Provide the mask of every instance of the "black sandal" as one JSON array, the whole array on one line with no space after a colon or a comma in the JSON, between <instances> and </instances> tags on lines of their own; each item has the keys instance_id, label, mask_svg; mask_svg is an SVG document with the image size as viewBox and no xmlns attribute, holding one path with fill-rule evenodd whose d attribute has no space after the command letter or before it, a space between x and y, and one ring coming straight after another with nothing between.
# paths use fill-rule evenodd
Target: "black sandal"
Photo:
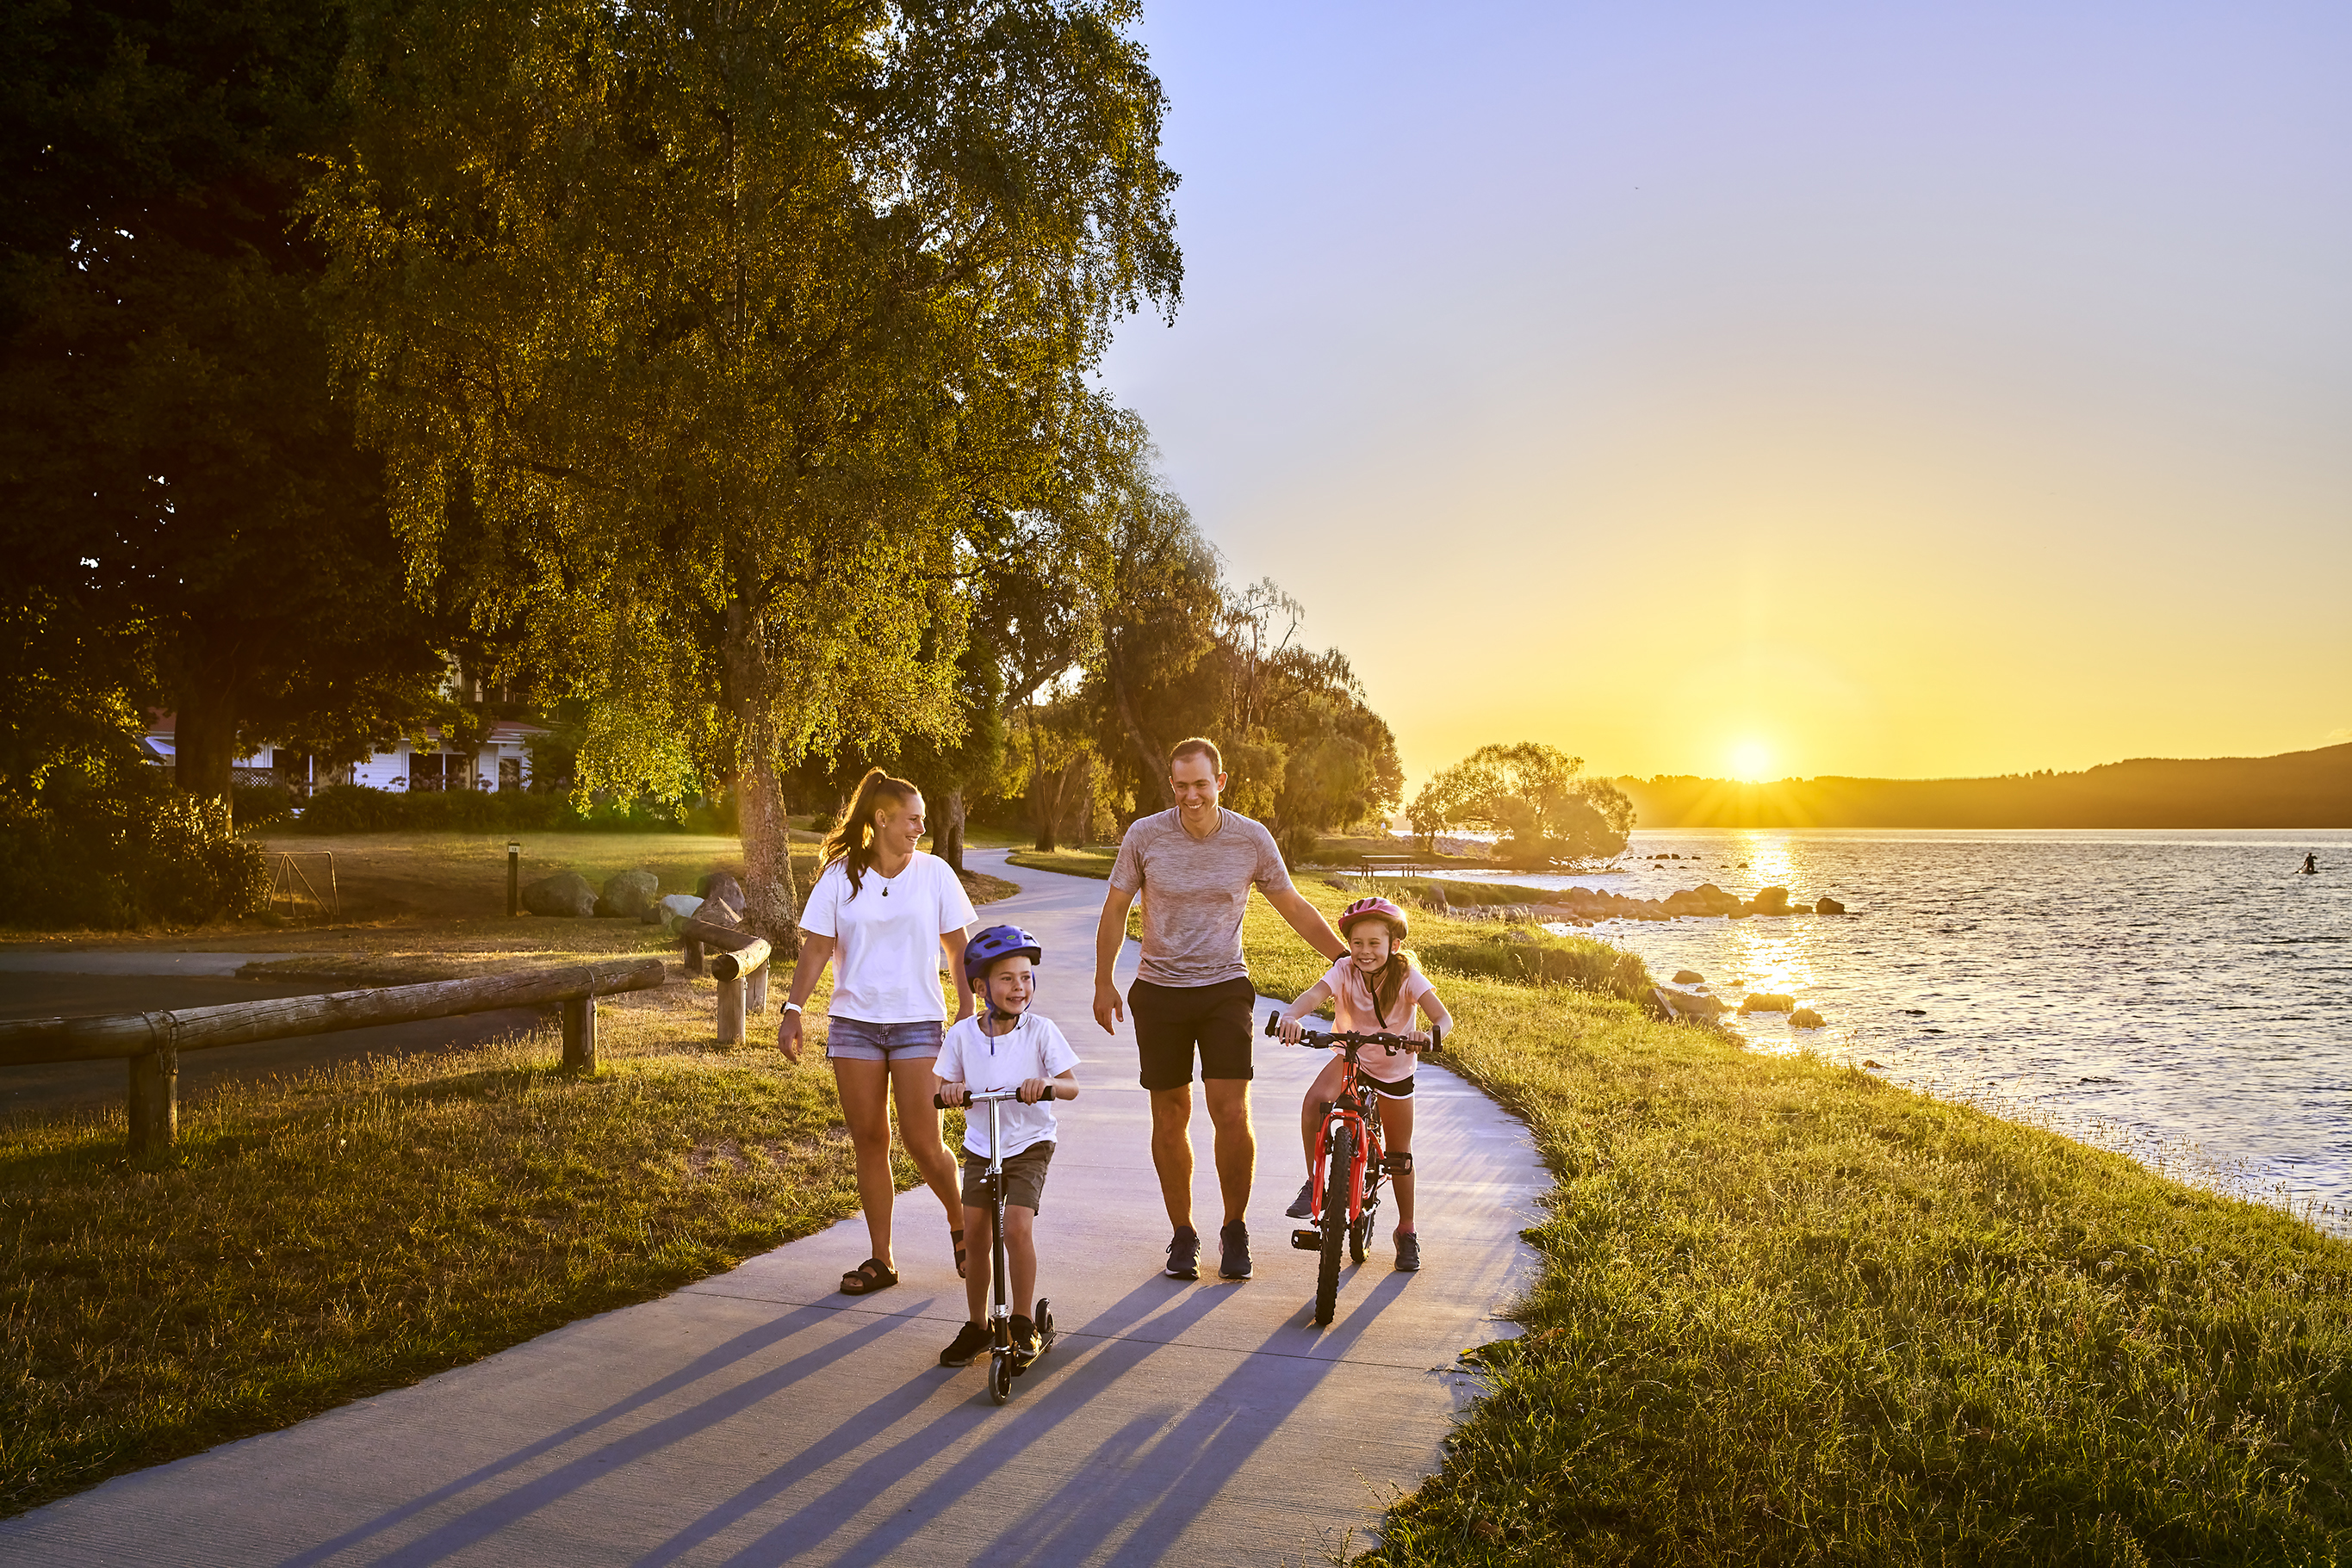
<instances>
[{"instance_id":1,"label":"black sandal","mask_svg":"<svg viewBox=\"0 0 2352 1568\"><path fill-rule=\"evenodd\" d=\"M845 1272L842 1278L841 1293L860 1296L899 1283L899 1275L878 1259L869 1259L853 1270Z\"/></svg>"},{"instance_id":2,"label":"black sandal","mask_svg":"<svg viewBox=\"0 0 2352 1568\"><path fill-rule=\"evenodd\" d=\"M951 1229L950 1234L955 1264L960 1278L966 1278L967 1249L964 1244L966 1232L962 1229Z\"/></svg>"}]
</instances>

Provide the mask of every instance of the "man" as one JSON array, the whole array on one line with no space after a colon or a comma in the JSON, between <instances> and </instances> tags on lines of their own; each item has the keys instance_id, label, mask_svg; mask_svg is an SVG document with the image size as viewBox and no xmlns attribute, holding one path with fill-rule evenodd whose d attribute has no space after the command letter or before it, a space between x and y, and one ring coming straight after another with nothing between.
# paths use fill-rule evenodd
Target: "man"
<instances>
[{"instance_id":1,"label":"man","mask_svg":"<svg viewBox=\"0 0 2352 1568\"><path fill-rule=\"evenodd\" d=\"M1173 1230L1166 1272L1180 1280L1198 1278L1200 1239L1192 1223L1192 1154L1189 1137L1194 1055L1198 1054L1223 1206L1220 1274L1246 1280L1252 1271L1244 1215L1256 1155L1249 1106L1255 992L1242 956L1241 926L1250 888L1255 884L1298 934L1328 959L1349 950L1323 917L1293 886L1271 835L1263 825L1218 804L1226 779L1217 747L1197 737L1179 743L1171 755L1170 779L1176 808L1135 821L1123 837L1097 929L1095 1017L1107 1032L1127 1016L1112 978L1130 906L1139 892L1143 900L1140 967L1130 993L1144 1087L1151 1094L1153 1159Z\"/></svg>"}]
</instances>

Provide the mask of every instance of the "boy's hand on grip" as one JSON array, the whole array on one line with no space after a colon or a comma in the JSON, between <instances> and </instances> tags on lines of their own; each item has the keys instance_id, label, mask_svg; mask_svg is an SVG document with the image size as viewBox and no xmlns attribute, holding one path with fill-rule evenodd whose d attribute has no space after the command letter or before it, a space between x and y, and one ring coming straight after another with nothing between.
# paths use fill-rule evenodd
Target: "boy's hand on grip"
<instances>
[{"instance_id":1,"label":"boy's hand on grip","mask_svg":"<svg viewBox=\"0 0 2352 1568\"><path fill-rule=\"evenodd\" d=\"M1043 1078L1033 1078L1023 1082L1017 1092L1020 1103L1032 1104L1055 1097L1052 1084Z\"/></svg>"},{"instance_id":2,"label":"boy's hand on grip","mask_svg":"<svg viewBox=\"0 0 2352 1568\"><path fill-rule=\"evenodd\" d=\"M945 1107L960 1106L965 1103L967 1089L961 1082L940 1081L934 1096L935 1102Z\"/></svg>"}]
</instances>

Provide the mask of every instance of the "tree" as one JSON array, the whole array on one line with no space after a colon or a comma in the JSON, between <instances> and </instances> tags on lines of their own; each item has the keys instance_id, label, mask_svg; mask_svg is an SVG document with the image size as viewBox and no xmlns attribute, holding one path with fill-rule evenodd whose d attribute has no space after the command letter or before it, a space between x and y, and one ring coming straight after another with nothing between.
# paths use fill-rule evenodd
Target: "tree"
<instances>
[{"instance_id":1,"label":"tree","mask_svg":"<svg viewBox=\"0 0 2352 1568\"><path fill-rule=\"evenodd\" d=\"M1408 810L1414 832L1426 844L1444 826L1460 826L1500 832L1499 857L1529 865L1610 857L1622 852L1634 818L1630 800L1610 780L1580 777L1583 761L1546 744L1529 743L1486 746L1429 779Z\"/></svg>"},{"instance_id":2,"label":"tree","mask_svg":"<svg viewBox=\"0 0 2352 1568\"><path fill-rule=\"evenodd\" d=\"M1172 311L1181 271L1168 202L1175 179L1156 156L1163 96L1126 28L1137 14L1128 0L1002 0L952 6L802 1L387 0L359 14L349 85L356 129L312 199L339 259L330 301L371 434L383 445L413 570L462 574L454 592L478 622L529 625L530 659L566 674L593 715L579 780L677 796L718 779L740 800L751 925L790 947L795 906L777 771L809 751L957 736L959 659L974 581L1018 520L1050 498L1072 438L1102 417L1082 381L1116 320L1150 299Z\"/></svg>"},{"instance_id":3,"label":"tree","mask_svg":"<svg viewBox=\"0 0 2352 1568\"><path fill-rule=\"evenodd\" d=\"M76 625L97 657L141 671L139 699L175 708L181 788L226 802L231 762L257 744L280 739L346 756L423 725L443 670L428 614L408 601L374 462L354 445L348 412L333 402L323 340L305 299L325 259L292 224L300 158L331 134L331 78L345 37L340 9L277 0L196 0L171 7L76 0L11 9L5 23L8 84L0 110L12 149L0 213L0 536L18 610Z\"/></svg>"}]
</instances>

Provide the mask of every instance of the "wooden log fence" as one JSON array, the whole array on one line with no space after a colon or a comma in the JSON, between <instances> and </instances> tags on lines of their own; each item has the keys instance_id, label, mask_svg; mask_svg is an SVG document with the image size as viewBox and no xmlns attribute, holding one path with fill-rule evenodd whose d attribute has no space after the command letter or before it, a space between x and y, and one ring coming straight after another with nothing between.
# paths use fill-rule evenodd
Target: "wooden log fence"
<instances>
[{"instance_id":1,"label":"wooden log fence","mask_svg":"<svg viewBox=\"0 0 2352 1568\"><path fill-rule=\"evenodd\" d=\"M711 959L710 969L718 988L717 1030L719 1042L723 1045L741 1044L746 1035L746 1012L758 1016L766 1010L771 946L766 940L753 937L744 946Z\"/></svg>"},{"instance_id":2,"label":"wooden log fence","mask_svg":"<svg viewBox=\"0 0 2352 1568\"><path fill-rule=\"evenodd\" d=\"M0 1021L0 1066L127 1058L131 1153L169 1146L176 1140L178 1053L266 1040L520 1007L562 1004L565 1068L593 1071L596 1065L596 998L660 988L667 967L657 957L542 967L470 978L173 1010L93 1017Z\"/></svg>"}]
</instances>

